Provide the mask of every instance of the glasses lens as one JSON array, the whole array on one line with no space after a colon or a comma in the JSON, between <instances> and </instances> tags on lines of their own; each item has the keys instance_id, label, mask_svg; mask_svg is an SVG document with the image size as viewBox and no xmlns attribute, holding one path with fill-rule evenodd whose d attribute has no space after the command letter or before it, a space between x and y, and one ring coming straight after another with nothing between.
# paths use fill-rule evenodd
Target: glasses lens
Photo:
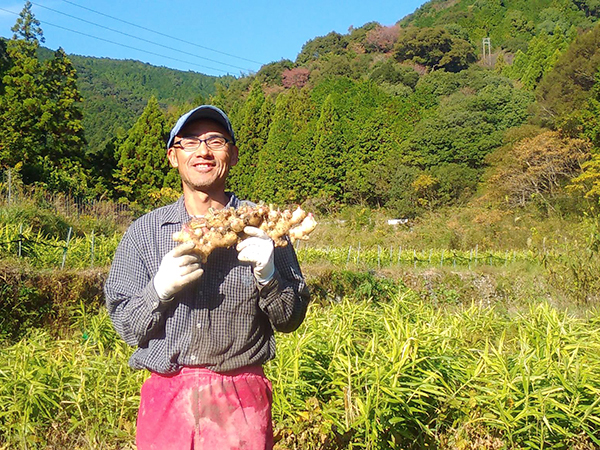
<instances>
[{"instance_id":1,"label":"glasses lens","mask_svg":"<svg viewBox=\"0 0 600 450\"><path fill-rule=\"evenodd\" d=\"M213 150L219 150L223 148L227 144L227 140L225 138L221 137L210 137L205 141L208 147Z\"/></svg>"},{"instance_id":2,"label":"glasses lens","mask_svg":"<svg viewBox=\"0 0 600 450\"><path fill-rule=\"evenodd\" d=\"M226 146L228 142L226 138L218 136L210 137L205 140L195 137L186 137L181 139L177 144L181 146L185 150L196 150L200 146L202 142L205 142L207 147L211 150L223 150Z\"/></svg>"},{"instance_id":3,"label":"glasses lens","mask_svg":"<svg viewBox=\"0 0 600 450\"><path fill-rule=\"evenodd\" d=\"M190 137L186 138L182 138L179 142L180 145L185 149L193 149L197 148L200 144L201 141L197 138Z\"/></svg>"}]
</instances>

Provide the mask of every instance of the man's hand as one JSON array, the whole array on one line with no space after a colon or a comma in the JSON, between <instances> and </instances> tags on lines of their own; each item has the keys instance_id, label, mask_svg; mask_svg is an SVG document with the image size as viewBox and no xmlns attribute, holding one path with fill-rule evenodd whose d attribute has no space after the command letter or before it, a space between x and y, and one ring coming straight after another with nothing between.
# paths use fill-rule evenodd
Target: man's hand
<instances>
[{"instance_id":1,"label":"man's hand","mask_svg":"<svg viewBox=\"0 0 600 450\"><path fill-rule=\"evenodd\" d=\"M275 270L274 259L274 245L273 241L267 234L267 233L256 227L246 226L243 232L249 236L237 245L238 257L240 261L250 262L253 266L254 275L260 284L265 284L273 278Z\"/></svg>"},{"instance_id":2,"label":"man's hand","mask_svg":"<svg viewBox=\"0 0 600 450\"><path fill-rule=\"evenodd\" d=\"M202 276L203 270L200 266L200 257L192 252L195 246L193 242L188 242L178 246L164 256L159 267L158 271L154 277L153 283L160 300L168 300L185 286L198 279Z\"/></svg>"}]
</instances>

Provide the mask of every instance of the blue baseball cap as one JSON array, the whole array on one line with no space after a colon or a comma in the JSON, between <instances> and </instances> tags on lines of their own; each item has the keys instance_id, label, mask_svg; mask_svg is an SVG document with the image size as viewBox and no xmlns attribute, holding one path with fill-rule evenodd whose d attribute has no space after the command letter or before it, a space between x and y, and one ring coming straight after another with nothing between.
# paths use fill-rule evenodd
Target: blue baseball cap
<instances>
[{"instance_id":1,"label":"blue baseball cap","mask_svg":"<svg viewBox=\"0 0 600 450\"><path fill-rule=\"evenodd\" d=\"M211 105L201 105L191 110L179 118L175 125L171 130L167 144L167 148L170 148L174 144L174 139L185 125L194 121L201 119L209 119L218 123L230 134L233 144L236 143L233 129L230 121L225 113L220 109Z\"/></svg>"}]
</instances>

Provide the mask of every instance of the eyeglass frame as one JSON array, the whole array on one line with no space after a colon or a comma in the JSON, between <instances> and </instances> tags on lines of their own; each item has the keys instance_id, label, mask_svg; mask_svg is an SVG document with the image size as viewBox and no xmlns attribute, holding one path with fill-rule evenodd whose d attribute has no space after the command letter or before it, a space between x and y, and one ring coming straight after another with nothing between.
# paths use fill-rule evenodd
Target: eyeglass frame
<instances>
[{"instance_id":1,"label":"eyeglass frame","mask_svg":"<svg viewBox=\"0 0 600 450\"><path fill-rule=\"evenodd\" d=\"M179 141L173 143L173 147L183 150L185 152L190 152L197 151L203 142L209 150L214 151L223 151L227 149L227 144L232 143L232 140L220 135L214 135L204 139L202 139L196 136L189 136L181 137ZM225 144L221 147L216 149L212 148L209 144L208 141L215 138L225 140ZM198 142L197 146L192 148L187 146L187 148L180 144L180 142L185 139L195 140Z\"/></svg>"}]
</instances>

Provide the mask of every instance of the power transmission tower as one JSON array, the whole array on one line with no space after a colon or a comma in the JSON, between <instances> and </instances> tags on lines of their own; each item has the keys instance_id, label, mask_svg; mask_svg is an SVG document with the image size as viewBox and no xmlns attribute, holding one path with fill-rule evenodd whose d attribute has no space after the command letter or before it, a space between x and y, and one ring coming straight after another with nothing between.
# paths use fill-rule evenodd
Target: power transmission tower
<instances>
[{"instance_id":1,"label":"power transmission tower","mask_svg":"<svg viewBox=\"0 0 600 450\"><path fill-rule=\"evenodd\" d=\"M490 39L490 37L483 38L482 44L483 46L483 52L482 59L484 63L491 66L492 63L491 58L491 44Z\"/></svg>"}]
</instances>

